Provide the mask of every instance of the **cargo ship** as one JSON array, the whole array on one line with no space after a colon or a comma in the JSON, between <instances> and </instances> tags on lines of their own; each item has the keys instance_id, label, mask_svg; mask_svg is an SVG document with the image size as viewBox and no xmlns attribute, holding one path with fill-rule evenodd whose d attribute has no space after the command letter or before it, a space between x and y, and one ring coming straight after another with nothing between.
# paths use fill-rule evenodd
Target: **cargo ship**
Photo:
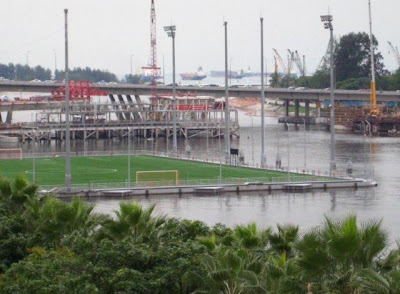
<instances>
[{"instance_id":1,"label":"cargo ship","mask_svg":"<svg viewBox=\"0 0 400 294\"><path fill-rule=\"evenodd\" d=\"M199 67L197 72L191 73L180 73L182 80L202 80L207 77L207 76L203 70L202 67Z\"/></svg>"},{"instance_id":2,"label":"cargo ship","mask_svg":"<svg viewBox=\"0 0 400 294\"><path fill-rule=\"evenodd\" d=\"M237 79L242 79L244 76L242 72L236 71L230 71L230 76L228 72L228 78ZM225 71L210 71L211 77L225 77Z\"/></svg>"}]
</instances>

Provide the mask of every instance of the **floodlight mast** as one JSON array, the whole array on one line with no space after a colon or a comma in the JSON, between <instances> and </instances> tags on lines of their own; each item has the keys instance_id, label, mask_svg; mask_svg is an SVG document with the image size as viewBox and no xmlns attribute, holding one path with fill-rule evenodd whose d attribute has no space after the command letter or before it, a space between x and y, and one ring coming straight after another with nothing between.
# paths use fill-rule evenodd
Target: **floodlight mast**
<instances>
[{"instance_id":1,"label":"floodlight mast","mask_svg":"<svg viewBox=\"0 0 400 294\"><path fill-rule=\"evenodd\" d=\"M168 37L172 37L172 46L173 74L173 86L172 84L173 90L173 98L172 102L173 110L173 155L176 156L177 154L177 132L176 111L176 92L175 71L175 35L176 27L175 25L173 26L164 26L164 31L167 33Z\"/></svg>"},{"instance_id":2,"label":"floodlight mast","mask_svg":"<svg viewBox=\"0 0 400 294\"><path fill-rule=\"evenodd\" d=\"M330 166L330 175L333 176L336 170L335 151L335 122L334 99L334 92L335 88L334 81L334 73L333 50L333 25L332 23L333 19L332 15L321 15L321 20L324 24L324 28L330 30L330 102L331 106L330 119L331 145L330 152L331 150L330 159L331 159Z\"/></svg>"}]
</instances>

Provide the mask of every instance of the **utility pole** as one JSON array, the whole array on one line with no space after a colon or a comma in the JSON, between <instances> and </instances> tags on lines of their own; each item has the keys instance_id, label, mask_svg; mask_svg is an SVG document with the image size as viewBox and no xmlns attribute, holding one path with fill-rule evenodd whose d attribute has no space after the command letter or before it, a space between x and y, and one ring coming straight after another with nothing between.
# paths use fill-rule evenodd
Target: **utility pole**
<instances>
[{"instance_id":1,"label":"utility pole","mask_svg":"<svg viewBox=\"0 0 400 294\"><path fill-rule=\"evenodd\" d=\"M330 120L331 143L331 147L330 149L331 153L330 158L330 174L332 177L336 170L335 151L335 144L336 146L335 137L335 121L334 92L335 88L334 79L334 75L333 48L334 44L333 31L333 27L332 23L333 19L332 15L325 15L321 16L321 20L324 24L324 28L330 30L330 101L331 105Z\"/></svg>"},{"instance_id":2,"label":"utility pole","mask_svg":"<svg viewBox=\"0 0 400 294\"><path fill-rule=\"evenodd\" d=\"M66 152L65 175L65 181L66 191L69 192L71 191L71 174L70 151L70 127L69 114L70 110L69 99L69 77L68 54L68 9L64 9L65 17L65 90L66 95L65 100L66 132Z\"/></svg>"},{"instance_id":3,"label":"utility pole","mask_svg":"<svg viewBox=\"0 0 400 294\"><path fill-rule=\"evenodd\" d=\"M225 20L224 24L225 30L225 159L226 163L229 163L230 155L230 120L229 101L228 80L228 42L227 27L227 23Z\"/></svg>"},{"instance_id":4,"label":"utility pole","mask_svg":"<svg viewBox=\"0 0 400 294\"><path fill-rule=\"evenodd\" d=\"M263 167L266 165L265 144L265 102L264 81L264 46L263 25L263 19L261 16L260 20L261 30L261 162L261 167Z\"/></svg>"}]
</instances>

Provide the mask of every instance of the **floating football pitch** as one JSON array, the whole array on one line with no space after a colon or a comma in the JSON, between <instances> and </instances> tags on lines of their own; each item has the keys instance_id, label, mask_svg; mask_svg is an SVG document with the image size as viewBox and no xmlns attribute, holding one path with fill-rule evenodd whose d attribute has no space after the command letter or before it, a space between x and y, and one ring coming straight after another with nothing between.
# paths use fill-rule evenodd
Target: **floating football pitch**
<instances>
[{"instance_id":1,"label":"floating football pitch","mask_svg":"<svg viewBox=\"0 0 400 294\"><path fill-rule=\"evenodd\" d=\"M128 177L128 156L98 156L94 157L71 157L72 175L72 184L98 183L117 182L126 182ZM147 156L131 156L130 162L131 170L131 178L133 182L136 180L136 171L170 171L177 170L179 173L179 180L218 179L220 170L219 164L206 163L193 161ZM53 158L41 158L35 159L36 182L40 185L63 185L65 176L65 158L61 157ZM287 172L272 171L242 167L226 166L222 166L222 178L281 178L286 176ZM20 160L0 160L0 176L12 179L17 175L24 175L28 180L32 180L33 163L33 159L24 159Z\"/></svg>"}]
</instances>

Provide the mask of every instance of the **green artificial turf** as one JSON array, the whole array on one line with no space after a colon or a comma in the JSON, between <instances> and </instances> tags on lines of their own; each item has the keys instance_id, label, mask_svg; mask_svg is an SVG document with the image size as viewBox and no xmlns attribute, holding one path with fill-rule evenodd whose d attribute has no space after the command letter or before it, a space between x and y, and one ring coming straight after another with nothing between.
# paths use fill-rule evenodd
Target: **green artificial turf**
<instances>
[{"instance_id":1,"label":"green artificial turf","mask_svg":"<svg viewBox=\"0 0 400 294\"><path fill-rule=\"evenodd\" d=\"M72 175L72 184L94 183L117 182L125 182L128 177L128 156L98 156L94 157L71 157ZM148 156L131 156L131 177L132 181L136 181L136 171L178 170L180 180L218 179L219 175L219 164L215 164ZM65 158L61 157L55 158L41 158L35 160L36 170L36 182L40 185L63 185L65 176ZM230 166L222 166L222 178L267 178L286 177L287 173L281 172ZM32 173L33 159L23 159L21 160L0 160L0 176L12 179L17 175L24 175L28 180L32 180Z\"/></svg>"}]
</instances>

